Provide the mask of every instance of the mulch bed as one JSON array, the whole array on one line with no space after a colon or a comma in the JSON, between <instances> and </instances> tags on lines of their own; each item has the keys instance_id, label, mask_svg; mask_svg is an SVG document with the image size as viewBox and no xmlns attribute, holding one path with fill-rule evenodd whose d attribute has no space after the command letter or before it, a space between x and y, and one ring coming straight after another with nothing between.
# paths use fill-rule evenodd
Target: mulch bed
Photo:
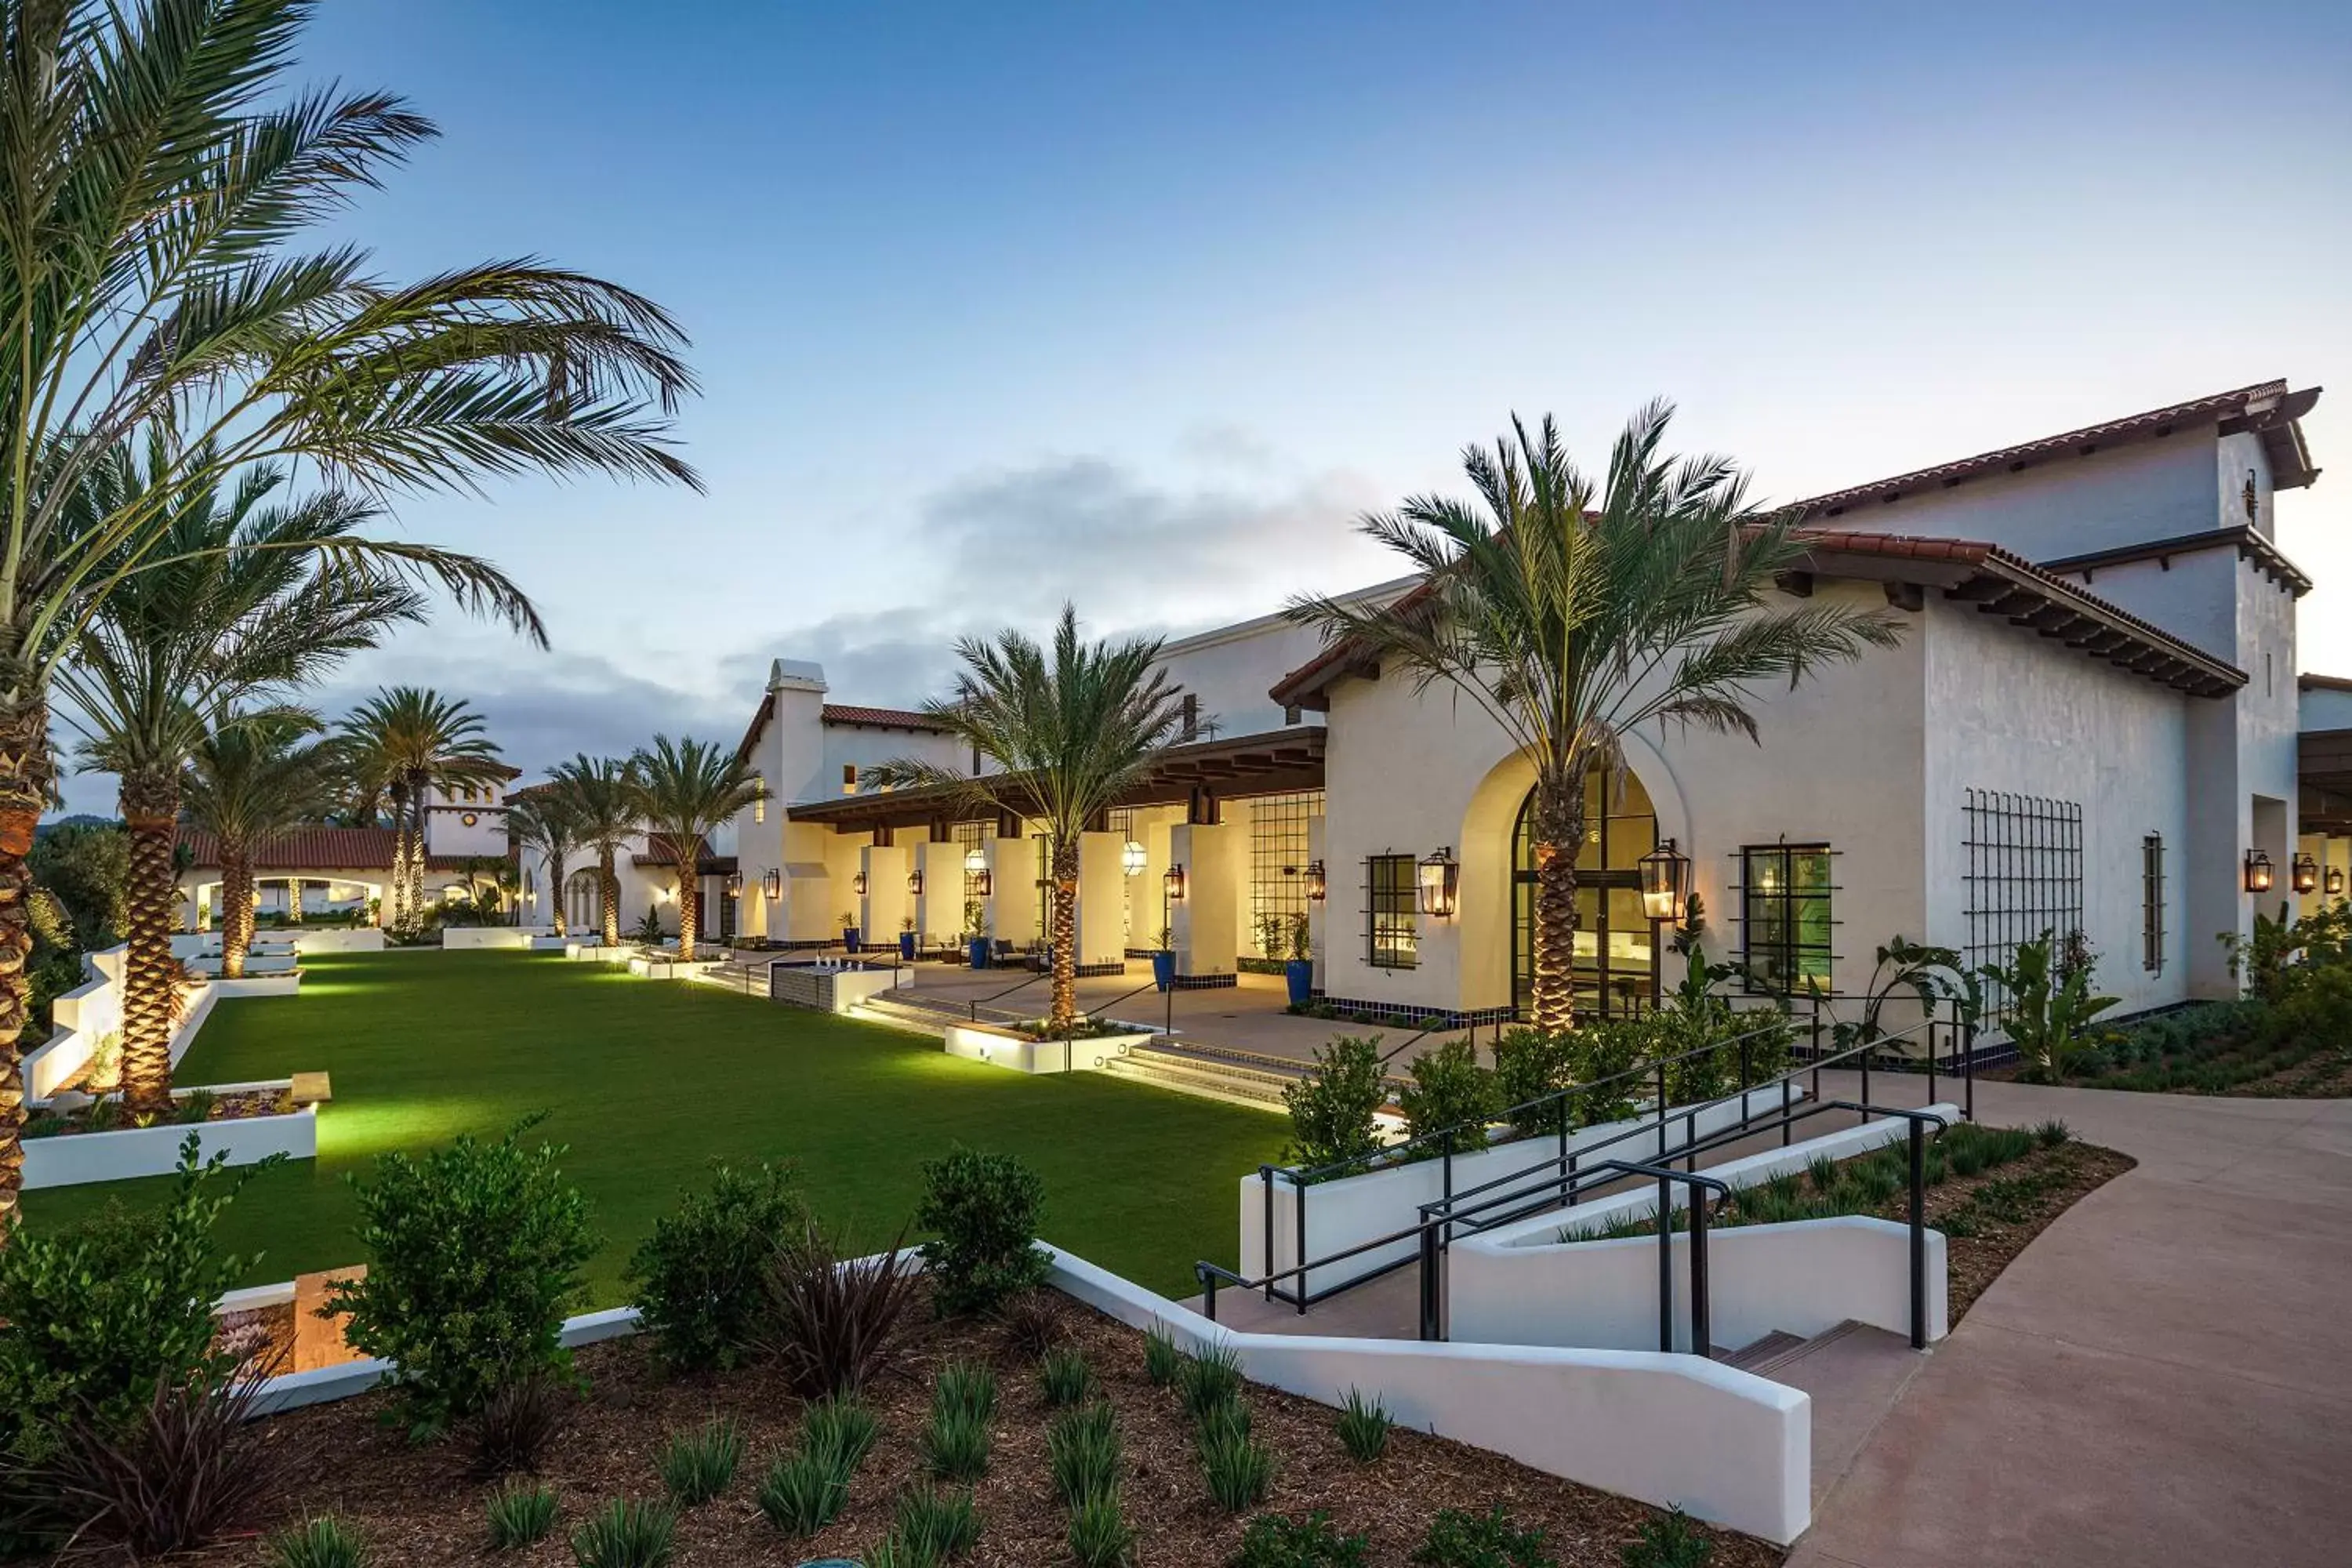
<instances>
[{"instance_id":1,"label":"mulch bed","mask_svg":"<svg viewBox=\"0 0 2352 1568\"><path fill-rule=\"evenodd\" d=\"M216 1095L206 1121L222 1121L284 1114L294 1109L289 1092L280 1089L231 1091ZM44 1137L74 1137L94 1131L81 1121L82 1111L65 1119L66 1125L37 1135ZM135 1125L128 1120L119 1120L114 1126L95 1131L125 1131ZM166 1125L194 1125L175 1121Z\"/></svg>"},{"instance_id":2,"label":"mulch bed","mask_svg":"<svg viewBox=\"0 0 2352 1568\"><path fill-rule=\"evenodd\" d=\"M263 1526L333 1511L365 1531L377 1564L510 1563L521 1568L567 1568L569 1529L615 1496L658 1497L654 1458L668 1434L731 1414L746 1434L744 1462L720 1498L683 1513L677 1535L677 1568L792 1565L827 1556L854 1556L888 1532L896 1495L919 1475L917 1447L937 1369L951 1359L986 1360L998 1369L1000 1384L991 1469L974 1491L982 1527L970 1568L1067 1563L1064 1513L1051 1489L1044 1440L1047 1412L1034 1372L996 1324L935 1322L922 1304L901 1365L867 1395L882 1420L882 1437L856 1478L845 1513L814 1539L788 1540L751 1503L761 1473L793 1440L800 1404L761 1370L678 1381L661 1373L646 1341L613 1341L579 1354L591 1388L541 1466L562 1500L557 1530L529 1550L492 1555L482 1512L490 1485L468 1476L463 1439L418 1448L376 1421L383 1401L374 1395L271 1418L268 1426L286 1470ZM1505 1506L1520 1523L1541 1525L1562 1568L1617 1568L1622 1548L1657 1510L1536 1471L1501 1457L1424 1434L1397 1430L1381 1459L1360 1466L1340 1447L1331 1408L1252 1384L1246 1390L1257 1432L1278 1458L1268 1510L1296 1515L1326 1508L1340 1531L1369 1532L1372 1564L1404 1564L1439 1509ZM1208 1500L1176 1394L1147 1381L1141 1334L1064 1298L1053 1298L1118 1415L1128 1463L1124 1494L1139 1568L1212 1568L1232 1559L1244 1523ZM1761 1568L1783 1561L1780 1550L1746 1537L1718 1533L1710 1568ZM256 1537L184 1560L214 1565L260 1561Z\"/></svg>"}]
</instances>

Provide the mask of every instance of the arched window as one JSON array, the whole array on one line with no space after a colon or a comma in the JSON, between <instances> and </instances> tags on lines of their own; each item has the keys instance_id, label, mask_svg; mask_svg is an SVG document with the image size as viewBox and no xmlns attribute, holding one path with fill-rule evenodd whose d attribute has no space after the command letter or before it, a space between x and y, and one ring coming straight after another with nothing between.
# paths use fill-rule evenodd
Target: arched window
<instances>
[{"instance_id":1,"label":"arched window","mask_svg":"<svg viewBox=\"0 0 2352 1568\"><path fill-rule=\"evenodd\" d=\"M1576 1009L1580 1016L1613 1017L1647 1010L1654 1005L1658 973L1653 928L1643 913L1639 887L1638 861L1657 846L1654 809L1639 779L1628 770L1619 795L1606 773L1597 773L1587 782L1584 841L1578 858L1578 922L1572 966ZM1523 1015L1532 1005L1537 869L1528 830L1535 799L1531 789L1515 821L1513 846L1513 1003Z\"/></svg>"}]
</instances>

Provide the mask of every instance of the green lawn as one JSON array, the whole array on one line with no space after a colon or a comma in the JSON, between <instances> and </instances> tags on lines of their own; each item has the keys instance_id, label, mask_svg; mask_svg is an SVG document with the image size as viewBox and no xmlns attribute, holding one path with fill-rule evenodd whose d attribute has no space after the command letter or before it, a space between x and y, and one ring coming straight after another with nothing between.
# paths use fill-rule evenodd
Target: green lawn
<instances>
[{"instance_id":1,"label":"green lawn","mask_svg":"<svg viewBox=\"0 0 2352 1568\"><path fill-rule=\"evenodd\" d=\"M321 1110L320 1157L257 1177L222 1219L223 1240L236 1252L267 1251L248 1283L363 1259L351 1234L354 1204L344 1178L386 1150L430 1148L464 1131L494 1134L528 1112L547 1111L538 1135L570 1147L564 1168L592 1200L607 1246L591 1268L593 1305L625 1301L621 1274L630 1249L713 1158L795 1160L818 1215L864 1244L887 1244L912 1213L922 1163L957 1142L1015 1153L1040 1173L1048 1193L1044 1237L1171 1295L1191 1294L1196 1258L1234 1264L1238 1178L1277 1153L1288 1130L1281 1118L1086 1073L1034 1078L947 1057L937 1040L684 984L645 980L549 954L390 952L310 958L300 996L222 1002L176 1075L183 1085L266 1079L317 1068L331 1071L335 1100ZM37 1229L89 1215L109 1199L150 1200L167 1178L28 1193L27 1221Z\"/></svg>"}]
</instances>

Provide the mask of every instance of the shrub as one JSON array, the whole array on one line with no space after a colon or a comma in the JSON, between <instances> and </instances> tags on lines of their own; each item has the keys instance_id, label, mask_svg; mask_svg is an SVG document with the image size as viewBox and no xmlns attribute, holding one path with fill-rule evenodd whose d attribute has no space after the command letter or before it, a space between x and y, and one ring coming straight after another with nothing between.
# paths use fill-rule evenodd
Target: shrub
<instances>
[{"instance_id":1,"label":"shrub","mask_svg":"<svg viewBox=\"0 0 2352 1568\"><path fill-rule=\"evenodd\" d=\"M2072 1130L2063 1120L2050 1119L2038 1123L2031 1131L2035 1141L2042 1148L2054 1148L2070 1141L2073 1137Z\"/></svg>"},{"instance_id":2,"label":"shrub","mask_svg":"<svg viewBox=\"0 0 2352 1568\"><path fill-rule=\"evenodd\" d=\"M878 1423L872 1411L860 1401L832 1397L811 1405L803 1417L802 1439L805 1450L823 1457L845 1477L856 1471L878 1437Z\"/></svg>"},{"instance_id":3,"label":"shrub","mask_svg":"<svg viewBox=\"0 0 2352 1568\"><path fill-rule=\"evenodd\" d=\"M1595 1085L1617 1079L1661 1052L1662 1044L1656 1014L1638 1018L1596 1021L1579 1027L1569 1037L1571 1074L1578 1084ZM1643 1085L1626 1080L1587 1090L1576 1096L1575 1120L1580 1126L1621 1120L1633 1114L1637 1097L1645 1092Z\"/></svg>"},{"instance_id":4,"label":"shrub","mask_svg":"<svg viewBox=\"0 0 2352 1568\"><path fill-rule=\"evenodd\" d=\"M1342 1445L1357 1461L1370 1463L1383 1454L1393 1421L1377 1396L1368 1402L1358 1389L1350 1387L1337 1424Z\"/></svg>"},{"instance_id":5,"label":"shrub","mask_svg":"<svg viewBox=\"0 0 2352 1568\"><path fill-rule=\"evenodd\" d=\"M979 1538L980 1523L970 1491L944 1491L919 1484L901 1493L897 1507L893 1535L914 1561L929 1563L944 1563L967 1554Z\"/></svg>"},{"instance_id":6,"label":"shrub","mask_svg":"<svg viewBox=\"0 0 2352 1568\"><path fill-rule=\"evenodd\" d=\"M1382 1144L1374 1117L1387 1099L1376 1037L1340 1036L1316 1054L1314 1073L1284 1089L1284 1100L1292 1121L1292 1138L1286 1156L1304 1167L1322 1167L1363 1159L1376 1152Z\"/></svg>"},{"instance_id":7,"label":"shrub","mask_svg":"<svg viewBox=\"0 0 2352 1568\"><path fill-rule=\"evenodd\" d=\"M674 1211L662 1216L631 1258L627 1276L645 1323L666 1363L678 1370L730 1369L740 1363L755 1343L768 1269L778 1246L801 1236L808 1221L792 1166L763 1163L748 1172L722 1163L714 1168L708 1188L688 1194Z\"/></svg>"},{"instance_id":8,"label":"shrub","mask_svg":"<svg viewBox=\"0 0 2352 1568\"><path fill-rule=\"evenodd\" d=\"M1246 1409L1238 1399L1229 1401L1199 1424L1195 1436L1196 1450L1212 1499L1229 1512L1241 1513L1263 1501L1271 1485L1275 1465L1271 1451L1252 1436Z\"/></svg>"},{"instance_id":9,"label":"shrub","mask_svg":"<svg viewBox=\"0 0 2352 1568\"><path fill-rule=\"evenodd\" d=\"M198 1136L192 1132L183 1144L173 1188L159 1209L135 1213L114 1204L82 1223L48 1235L19 1228L0 1246L0 1459L37 1466L57 1452L68 1423L100 1439L150 1422L159 1392L188 1382L212 1388L230 1379L236 1359L215 1348L212 1304L254 1261L216 1252L212 1237L217 1217L259 1165L223 1177L224 1154L200 1163Z\"/></svg>"},{"instance_id":10,"label":"shrub","mask_svg":"<svg viewBox=\"0 0 2352 1568\"><path fill-rule=\"evenodd\" d=\"M89 1413L62 1428L55 1456L41 1468L57 1502L92 1541L118 1542L137 1559L203 1547L238 1519L274 1479L278 1451L251 1417L261 1378L247 1371L219 1389L201 1376L158 1384L143 1410L128 1419Z\"/></svg>"},{"instance_id":11,"label":"shrub","mask_svg":"<svg viewBox=\"0 0 2352 1568\"><path fill-rule=\"evenodd\" d=\"M1186 1358L1162 1323L1156 1320L1145 1336L1145 1366L1148 1379L1155 1385L1164 1387L1172 1384L1181 1376Z\"/></svg>"},{"instance_id":12,"label":"shrub","mask_svg":"<svg viewBox=\"0 0 2352 1568\"><path fill-rule=\"evenodd\" d=\"M1184 1360L1180 1375L1180 1389L1187 1413L1197 1421L1217 1406L1237 1401L1243 1382L1239 1354L1228 1342L1218 1342L1203 1345L1198 1354Z\"/></svg>"},{"instance_id":13,"label":"shrub","mask_svg":"<svg viewBox=\"0 0 2352 1568\"><path fill-rule=\"evenodd\" d=\"M1122 1503L1116 1490L1089 1495L1070 1510L1067 1535L1069 1552L1081 1568L1123 1568L1132 1561L1135 1535L1124 1516Z\"/></svg>"},{"instance_id":14,"label":"shrub","mask_svg":"<svg viewBox=\"0 0 2352 1568\"><path fill-rule=\"evenodd\" d=\"M1483 1129L1498 1110L1493 1076L1477 1063L1475 1049L1465 1037L1445 1041L1419 1058L1409 1068L1411 1082L1398 1093L1399 1103L1406 1117L1408 1134L1416 1139L1454 1128L1464 1128L1463 1138L1470 1147L1477 1146Z\"/></svg>"},{"instance_id":15,"label":"shrub","mask_svg":"<svg viewBox=\"0 0 2352 1568\"><path fill-rule=\"evenodd\" d=\"M1568 1087L1571 1078L1572 1052L1570 1035L1549 1033L1527 1026L1506 1031L1494 1042L1494 1084L1498 1112L1518 1110ZM1511 1120L1515 1131L1523 1136L1535 1136L1558 1131L1559 1115L1557 1105L1522 1110Z\"/></svg>"},{"instance_id":16,"label":"shrub","mask_svg":"<svg viewBox=\"0 0 2352 1568\"><path fill-rule=\"evenodd\" d=\"M731 1418L720 1417L693 1432L673 1434L656 1459L656 1469L667 1491L680 1506L694 1506L718 1496L731 1481L740 1462L742 1444L740 1429Z\"/></svg>"},{"instance_id":17,"label":"shrub","mask_svg":"<svg viewBox=\"0 0 2352 1568\"><path fill-rule=\"evenodd\" d=\"M1664 1516L1645 1522L1640 1529L1636 1540L1624 1547L1620 1554L1623 1568L1702 1568L1713 1555L1714 1542L1677 1507Z\"/></svg>"},{"instance_id":18,"label":"shrub","mask_svg":"<svg viewBox=\"0 0 2352 1568\"><path fill-rule=\"evenodd\" d=\"M174 1105L173 1121L182 1124L203 1124L210 1120L217 1105L217 1094L210 1089L197 1089L180 1098Z\"/></svg>"},{"instance_id":19,"label":"shrub","mask_svg":"<svg viewBox=\"0 0 2352 1568\"><path fill-rule=\"evenodd\" d=\"M270 1535L265 1547L271 1568L360 1568L369 1560L363 1539L352 1527L331 1516L312 1519L298 1526L289 1526Z\"/></svg>"},{"instance_id":20,"label":"shrub","mask_svg":"<svg viewBox=\"0 0 2352 1568\"><path fill-rule=\"evenodd\" d=\"M1544 1533L1540 1529L1517 1527L1498 1503L1484 1516L1452 1508L1442 1510L1433 1521L1422 1544L1412 1552L1411 1561L1426 1568L1555 1568L1556 1560L1543 1550Z\"/></svg>"},{"instance_id":21,"label":"shrub","mask_svg":"<svg viewBox=\"0 0 2352 1568\"><path fill-rule=\"evenodd\" d=\"M983 1364L969 1362L953 1362L941 1368L934 1386L934 1410L970 1414L984 1420L992 1415L996 1401L997 1384L994 1373Z\"/></svg>"},{"instance_id":22,"label":"shrub","mask_svg":"<svg viewBox=\"0 0 2352 1568\"><path fill-rule=\"evenodd\" d=\"M1016 1352L1032 1361L1045 1356L1067 1337L1067 1324L1045 1291L1030 1290L1014 1299L999 1313L1010 1342Z\"/></svg>"},{"instance_id":23,"label":"shrub","mask_svg":"<svg viewBox=\"0 0 2352 1568\"><path fill-rule=\"evenodd\" d=\"M617 1500L573 1530L570 1543L578 1568L661 1568L671 1557L677 1520L676 1508L668 1502Z\"/></svg>"},{"instance_id":24,"label":"shrub","mask_svg":"<svg viewBox=\"0 0 2352 1568\"><path fill-rule=\"evenodd\" d=\"M1047 1405L1056 1407L1074 1405L1085 1399L1094 1385L1094 1373L1083 1352L1074 1348L1066 1348L1049 1352L1040 1364L1040 1380Z\"/></svg>"},{"instance_id":25,"label":"shrub","mask_svg":"<svg viewBox=\"0 0 2352 1568\"><path fill-rule=\"evenodd\" d=\"M561 1177L559 1146L525 1147L520 1140L534 1121L529 1119L492 1142L466 1136L420 1156L396 1151L379 1156L373 1183L353 1181L370 1265L364 1278L337 1283L329 1308L351 1314L345 1338L365 1352L398 1363L393 1387L413 1436L436 1436L456 1420L478 1412L501 1385L536 1372L566 1376L572 1363L559 1338L565 1309L583 1294L582 1266L598 1247L583 1195Z\"/></svg>"},{"instance_id":26,"label":"shrub","mask_svg":"<svg viewBox=\"0 0 2352 1568\"><path fill-rule=\"evenodd\" d=\"M542 1372L535 1371L502 1384L493 1392L471 1423L476 1451L476 1473L490 1477L535 1468L542 1453L562 1427L571 1401L571 1389Z\"/></svg>"},{"instance_id":27,"label":"shrub","mask_svg":"<svg viewBox=\"0 0 2352 1568\"><path fill-rule=\"evenodd\" d=\"M1265 1513L1250 1520L1233 1568L1361 1568L1368 1559L1368 1538L1362 1534L1342 1535L1331 1525L1328 1511L1318 1510L1302 1521Z\"/></svg>"},{"instance_id":28,"label":"shrub","mask_svg":"<svg viewBox=\"0 0 2352 1568\"><path fill-rule=\"evenodd\" d=\"M798 1451L773 1461L757 1489L755 1501L761 1513L781 1531L793 1537L812 1536L835 1519L845 1502L850 1472L839 1465L837 1458L805 1443Z\"/></svg>"},{"instance_id":29,"label":"shrub","mask_svg":"<svg viewBox=\"0 0 2352 1568\"><path fill-rule=\"evenodd\" d=\"M980 1152L959 1146L943 1158L924 1164L925 1192L914 1223L936 1237L921 1247L938 1310L950 1316L988 1312L1042 1280L1050 1267L1050 1256L1034 1244L1043 1202L1043 1184L1034 1172L1011 1155Z\"/></svg>"},{"instance_id":30,"label":"shrub","mask_svg":"<svg viewBox=\"0 0 2352 1568\"><path fill-rule=\"evenodd\" d=\"M536 1542L551 1531L558 1510L558 1499L553 1489L543 1484L516 1480L506 1483L491 1495L485 1506L493 1551L512 1550Z\"/></svg>"},{"instance_id":31,"label":"shrub","mask_svg":"<svg viewBox=\"0 0 2352 1568\"><path fill-rule=\"evenodd\" d=\"M915 1290L917 1275L910 1257L897 1244L877 1257L843 1262L837 1247L807 1224L798 1242L774 1254L765 1285L769 1316L762 1341L790 1386L805 1398L856 1394L892 1362Z\"/></svg>"},{"instance_id":32,"label":"shrub","mask_svg":"<svg viewBox=\"0 0 2352 1568\"><path fill-rule=\"evenodd\" d=\"M1095 1404L1057 1415L1049 1424L1046 1436L1049 1467L1055 1490L1066 1507L1075 1511L1090 1500L1118 1490L1122 1447L1113 1408L1107 1404Z\"/></svg>"}]
</instances>

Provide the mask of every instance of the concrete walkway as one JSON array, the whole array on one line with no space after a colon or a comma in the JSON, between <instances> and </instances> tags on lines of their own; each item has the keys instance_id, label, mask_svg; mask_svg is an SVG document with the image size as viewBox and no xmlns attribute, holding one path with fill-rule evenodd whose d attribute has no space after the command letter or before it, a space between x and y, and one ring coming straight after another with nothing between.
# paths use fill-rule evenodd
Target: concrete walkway
<instances>
[{"instance_id":1,"label":"concrete walkway","mask_svg":"<svg viewBox=\"0 0 2352 1568\"><path fill-rule=\"evenodd\" d=\"M2060 1116L2084 1140L2126 1151L2141 1163L2071 1209L2017 1259L1937 1350L1828 1491L1791 1568L2000 1568L2040 1564L2253 1568L2352 1563L2352 1100L2246 1100L1979 1084L1979 1120L2018 1125Z\"/></svg>"}]
</instances>

